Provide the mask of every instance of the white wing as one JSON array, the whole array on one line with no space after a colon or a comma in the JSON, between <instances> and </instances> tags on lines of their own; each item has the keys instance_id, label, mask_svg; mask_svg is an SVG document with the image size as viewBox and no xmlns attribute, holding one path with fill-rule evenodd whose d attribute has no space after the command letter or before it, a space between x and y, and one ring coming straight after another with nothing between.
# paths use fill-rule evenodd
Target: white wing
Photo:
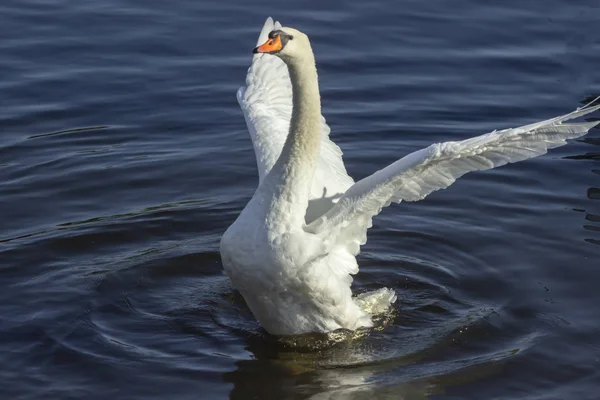
<instances>
[{"instance_id":1,"label":"white wing","mask_svg":"<svg viewBox=\"0 0 600 400\"><path fill-rule=\"evenodd\" d=\"M600 109L600 105L590 107L591 103L584 107L566 115L522 127L497 131L462 141L436 144L408 155L385 168L358 182L348 189L339 201L329 211L306 227L307 231L321 235L329 251L329 265L341 274L355 273L359 270L354 256L360 252L360 245L366 243L366 231L372 224L372 218L392 202L409 201L418 201L435 191L446 188L463 175L472 171L489 169L541 155L549 149L566 144L565 140L575 138L585 134L600 121L566 124L562 122L576 118Z\"/></svg>"},{"instance_id":2,"label":"white wing","mask_svg":"<svg viewBox=\"0 0 600 400\"><path fill-rule=\"evenodd\" d=\"M237 98L244 115L252 140L256 156L260 182L267 175L279 157L288 133L292 111L292 89L287 66L278 57L264 54L255 54L246 78L246 86L238 89ZM330 129L322 117L322 135L320 155L311 191L311 200L307 214L307 221L311 221L329 209L354 181L347 173L342 160L342 152L338 146L329 139ZM280 22L275 22L269 17L266 21L257 41L257 45L264 43L270 31L281 28Z\"/></svg>"}]
</instances>

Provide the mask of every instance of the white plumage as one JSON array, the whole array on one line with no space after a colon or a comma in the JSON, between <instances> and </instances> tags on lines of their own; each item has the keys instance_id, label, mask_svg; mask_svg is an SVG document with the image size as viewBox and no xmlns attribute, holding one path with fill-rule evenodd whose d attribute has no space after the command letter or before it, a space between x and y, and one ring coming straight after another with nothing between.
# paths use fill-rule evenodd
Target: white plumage
<instances>
[{"instance_id":1,"label":"white plumage","mask_svg":"<svg viewBox=\"0 0 600 400\"><path fill-rule=\"evenodd\" d=\"M387 308L397 298L392 290L383 288L357 300L351 296L352 275L358 272L356 258L374 216L392 202L419 201L434 191L445 188L470 171L489 169L541 155L549 149L564 145L566 140L582 136L599 122L564 123L600 109L600 105L588 106L562 116L521 127L497 131L462 141L436 144L408 155L385 168L356 183L347 175L342 159L342 152L329 138L329 128L320 114L298 111L294 107L320 110L314 61L308 38L300 32L280 25L268 18L259 37L258 45L268 40L269 31L282 31L295 37L277 56L266 54L256 54L247 75L246 86L239 89L237 96L253 141L259 173L259 186L250 202L221 239L221 252L225 270L263 327L273 334L298 334L310 332L328 332L340 328L353 329L372 326L371 314ZM316 97L312 98L308 88L315 88ZM293 88L301 88L305 93L293 93ZM301 182L307 182L306 194ZM303 149L294 153L294 146ZM311 137L319 143L314 147Z\"/></svg>"},{"instance_id":2,"label":"white plumage","mask_svg":"<svg viewBox=\"0 0 600 400\"><path fill-rule=\"evenodd\" d=\"M237 93L237 98L244 115L252 140L256 155L259 177L259 183L266 176L279 157L289 129L292 112L292 87L287 67L281 59L267 54L255 54L246 78L246 87L241 87ZM330 129L322 116L321 152L311 189L311 201L306 213L308 222L322 215L354 181L347 173L342 158L342 151L329 137ZM264 43L272 30L280 29L282 25L268 18L260 34L256 45Z\"/></svg>"}]
</instances>

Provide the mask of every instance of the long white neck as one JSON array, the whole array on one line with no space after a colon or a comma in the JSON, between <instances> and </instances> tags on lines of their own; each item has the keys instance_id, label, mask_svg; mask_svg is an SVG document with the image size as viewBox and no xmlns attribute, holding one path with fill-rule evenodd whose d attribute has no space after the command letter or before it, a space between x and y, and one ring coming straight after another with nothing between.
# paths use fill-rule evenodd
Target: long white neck
<instances>
[{"instance_id":1,"label":"long white neck","mask_svg":"<svg viewBox=\"0 0 600 400\"><path fill-rule=\"evenodd\" d=\"M319 155L321 136L321 107L316 66L312 50L309 45L305 54L301 57L285 60L289 70L293 93L293 108L289 133L279 158L272 171L273 178L277 181L273 195L271 206L271 216L281 222L289 223L297 226L303 224L306 211L308 204L311 186Z\"/></svg>"}]
</instances>

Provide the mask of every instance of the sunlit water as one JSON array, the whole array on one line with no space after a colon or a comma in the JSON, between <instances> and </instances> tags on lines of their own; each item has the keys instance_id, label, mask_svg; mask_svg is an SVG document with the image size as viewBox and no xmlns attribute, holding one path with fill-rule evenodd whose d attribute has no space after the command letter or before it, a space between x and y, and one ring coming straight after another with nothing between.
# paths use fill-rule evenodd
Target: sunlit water
<instances>
[{"instance_id":1,"label":"sunlit water","mask_svg":"<svg viewBox=\"0 0 600 400\"><path fill-rule=\"evenodd\" d=\"M349 1L344 4L300 0L292 3L110 0L99 2L9 0L0 4L0 127L0 383L0 397L8 399L254 399L427 399L597 399L600 383L600 130L534 160L468 176L423 201L389 207L376 219L359 259L361 271L354 281L357 293L388 286L398 291L396 308L380 318L377 329L337 340L318 336L281 340L262 331L223 274L217 243L249 199L257 182L254 154L234 93L244 80L258 32L268 14L309 34L316 52L325 114L352 177L362 178L407 153L437 141L458 140L497 129L525 124L571 111L587 96L600 93L600 4L594 1L503 2L461 1Z\"/></svg>"}]
</instances>

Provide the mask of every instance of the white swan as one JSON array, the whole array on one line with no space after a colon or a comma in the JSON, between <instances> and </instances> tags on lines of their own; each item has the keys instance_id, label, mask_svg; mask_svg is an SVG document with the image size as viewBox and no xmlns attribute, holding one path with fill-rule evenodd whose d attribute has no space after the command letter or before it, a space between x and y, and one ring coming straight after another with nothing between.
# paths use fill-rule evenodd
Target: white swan
<instances>
[{"instance_id":1,"label":"white swan","mask_svg":"<svg viewBox=\"0 0 600 400\"><path fill-rule=\"evenodd\" d=\"M432 192L447 187L467 172L492 168L544 154L548 149L564 145L566 140L584 135L599 122L563 123L599 109L600 105L584 107L566 115L521 127L497 131L462 141L435 144L406 156L385 168L356 183L346 173L339 148L328 139L329 129L322 117L315 59L307 35L291 28L283 28L268 18L262 30L255 53L269 53L255 55L246 80L247 86L238 90L238 100L244 113L256 154L259 173L259 185L249 203L221 238L221 254L224 268L233 285L243 296L254 315L267 331L277 335L328 332L341 328L354 329L372 326L371 315L386 309L396 298L394 290L385 289L353 298L351 290L352 275L359 271L356 259L373 217L392 202L420 200Z\"/></svg>"}]
</instances>

